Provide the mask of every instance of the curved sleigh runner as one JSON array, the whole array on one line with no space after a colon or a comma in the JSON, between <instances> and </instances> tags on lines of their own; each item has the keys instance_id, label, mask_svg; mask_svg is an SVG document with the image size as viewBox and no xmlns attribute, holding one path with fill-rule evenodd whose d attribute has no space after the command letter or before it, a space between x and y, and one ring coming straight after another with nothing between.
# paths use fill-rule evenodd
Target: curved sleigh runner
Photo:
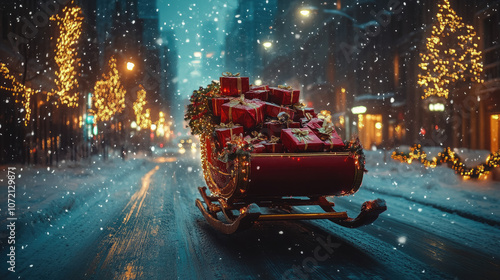
<instances>
[{"instance_id":1,"label":"curved sleigh runner","mask_svg":"<svg viewBox=\"0 0 500 280\"><path fill-rule=\"evenodd\" d=\"M358 139L345 142L341 140L334 128L330 112L322 111L318 114L298 101L300 91L284 85L273 89L266 86L252 87L248 86L248 78L226 72L220 81L194 91L186 115L192 134L200 135L202 168L207 187L198 187L202 200L197 199L196 204L209 224L220 232L230 234L250 227L257 222L288 220L327 219L342 226L353 228L372 223L387 208L383 199L364 202L358 216L352 219L344 212L335 212L333 203L327 200L327 196L346 196L357 192L362 182L365 160L362 147ZM316 206L322 213L309 213L293 212L295 206Z\"/></svg>"}]
</instances>

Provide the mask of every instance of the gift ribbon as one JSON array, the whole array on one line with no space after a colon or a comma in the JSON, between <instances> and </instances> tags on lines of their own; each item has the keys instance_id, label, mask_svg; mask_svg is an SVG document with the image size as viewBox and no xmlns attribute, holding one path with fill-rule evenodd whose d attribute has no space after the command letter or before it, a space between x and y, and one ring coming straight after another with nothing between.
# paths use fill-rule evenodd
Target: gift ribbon
<instances>
[{"instance_id":1,"label":"gift ribbon","mask_svg":"<svg viewBox=\"0 0 500 280\"><path fill-rule=\"evenodd\" d=\"M242 80L239 73L234 74L230 72L223 72L222 75L224 77L236 77L237 79L237 85L238 93L242 94ZM222 84L221 87L223 87Z\"/></svg>"},{"instance_id":2,"label":"gift ribbon","mask_svg":"<svg viewBox=\"0 0 500 280\"><path fill-rule=\"evenodd\" d=\"M223 72L222 75L224 77L237 77L241 74L240 73L232 74L234 73L228 72Z\"/></svg>"},{"instance_id":3,"label":"gift ribbon","mask_svg":"<svg viewBox=\"0 0 500 280\"><path fill-rule=\"evenodd\" d=\"M272 144L275 144L279 142L280 138L276 136L273 135L268 142Z\"/></svg>"},{"instance_id":4,"label":"gift ribbon","mask_svg":"<svg viewBox=\"0 0 500 280\"><path fill-rule=\"evenodd\" d=\"M256 120L257 124L259 122L258 117L259 116L258 111L258 106L255 104L245 101L244 96L245 95L241 95L239 98L235 98L228 103L229 107L229 113L228 111L229 117L229 119L232 123L232 109L233 107L241 104L242 105L250 107L254 109L256 113Z\"/></svg>"},{"instance_id":5,"label":"gift ribbon","mask_svg":"<svg viewBox=\"0 0 500 280\"><path fill-rule=\"evenodd\" d=\"M306 114L305 109L307 108L305 103L301 102L297 103L292 106L297 110L299 110L303 112L304 117L305 117L309 120L313 119L312 118L312 116L308 111Z\"/></svg>"},{"instance_id":6,"label":"gift ribbon","mask_svg":"<svg viewBox=\"0 0 500 280\"><path fill-rule=\"evenodd\" d=\"M278 85L278 88L288 90L290 91L291 98L290 100L290 104L293 104L293 99L294 91L292 87L293 86L290 86Z\"/></svg>"},{"instance_id":7,"label":"gift ribbon","mask_svg":"<svg viewBox=\"0 0 500 280\"><path fill-rule=\"evenodd\" d=\"M259 132L255 131L254 130L251 134L254 138L252 139L256 139L262 141L267 140L267 136Z\"/></svg>"},{"instance_id":8,"label":"gift ribbon","mask_svg":"<svg viewBox=\"0 0 500 280\"><path fill-rule=\"evenodd\" d=\"M227 124L222 123L216 126L215 128L218 129L229 129L230 133L230 139L233 139L233 130L235 127L235 125L231 122Z\"/></svg>"},{"instance_id":9,"label":"gift ribbon","mask_svg":"<svg viewBox=\"0 0 500 280\"><path fill-rule=\"evenodd\" d=\"M330 141L330 149L332 149L334 144L332 140L332 136L334 131L335 131L333 124L326 121L324 121L322 127L318 129L318 132L322 135L320 136L321 140L326 141L324 142Z\"/></svg>"},{"instance_id":10,"label":"gift ribbon","mask_svg":"<svg viewBox=\"0 0 500 280\"><path fill-rule=\"evenodd\" d=\"M226 124L225 123L221 123L221 124L215 126L216 129L225 128L233 128L235 125L231 122Z\"/></svg>"},{"instance_id":11,"label":"gift ribbon","mask_svg":"<svg viewBox=\"0 0 500 280\"><path fill-rule=\"evenodd\" d=\"M292 129L292 131L291 131L293 135L299 142L303 141L305 145L305 149L303 150L307 150L308 145L307 140L312 140L309 136L309 131L307 130L296 129Z\"/></svg>"}]
</instances>

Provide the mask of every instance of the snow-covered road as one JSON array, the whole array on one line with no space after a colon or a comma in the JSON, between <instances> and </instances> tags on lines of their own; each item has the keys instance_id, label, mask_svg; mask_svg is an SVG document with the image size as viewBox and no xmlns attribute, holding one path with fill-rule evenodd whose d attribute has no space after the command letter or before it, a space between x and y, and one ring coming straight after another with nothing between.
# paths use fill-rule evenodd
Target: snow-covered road
<instances>
[{"instance_id":1,"label":"snow-covered road","mask_svg":"<svg viewBox=\"0 0 500 280\"><path fill-rule=\"evenodd\" d=\"M390 161L384 164L380 152L368 152L368 164L363 186L354 196L331 199L337 204L337 208L355 216L364 201L379 197L387 200L388 208L374 224L357 229L347 229L325 220L261 223L248 230L228 236L216 232L207 224L193 202L198 196L196 187L204 185L198 157L190 155L157 157L153 159L139 156L124 162L116 158L104 163L98 162L89 166L65 167L53 170L27 168L20 172L22 176L17 181L18 186L19 222L26 223L18 230L17 243L16 273L8 272L6 262L2 261L1 279L117 279L470 279L498 279L500 272L499 184L491 181L475 182L463 182L445 167L429 171L420 166L410 166ZM5 234L2 230L2 260L6 258ZM300 207L297 211L314 212L319 209ZM0 208L4 212L3 196Z\"/></svg>"}]
</instances>

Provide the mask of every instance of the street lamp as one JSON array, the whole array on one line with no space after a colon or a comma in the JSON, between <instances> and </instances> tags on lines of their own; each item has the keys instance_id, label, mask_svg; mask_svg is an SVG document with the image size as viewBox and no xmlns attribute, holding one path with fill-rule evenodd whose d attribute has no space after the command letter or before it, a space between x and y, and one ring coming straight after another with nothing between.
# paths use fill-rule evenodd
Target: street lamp
<instances>
[{"instance_id":1,"label":"street lamp","mask_svg":"<svg viewBox=\"0 0 500 280\"><path fill-rule=\"evenodd\" d=\"M308 9L301 9L300 12L301 15L305 17L308 17L309 16L311 11Z\"/></svg>"},{"instance_id":2,"label":"street lamp","mask_svg":"<svg viewBox=\"0 0 500 280\"><path fill-rule=\"evenodd\" d=\"M272 43L273 42L267 41L263 43L263 45L265 49L270 49L268 48L272 47Z\"/></svg>"},{"instance_id":3,"label":"street lamp","mask_svg":"<svg viewBox=\"0 0 500 280\"><path fill-rule=\"evenodd\" d=\"M299 11L300 15L304 17L308 17L312 13L316 13L320 12L324 14L336 15L342 17L343 17L351 21L354 25L358 26L358 22L354 18L347 14L339 10L329 9L318 9L317 7L309 6L304 6L306 7L302 7Z\"/></svg>"},{"instance_id":4,"label":"street lamp","mask_svg":"<svg viewBox=\"0 0 500 280\"><path fill-rule=\"evenodd\" d=\"M127 68L127 70L132 71L134 69L135 65L133 62L127 62L126 66Z\"/></svg>"}]
</instances>

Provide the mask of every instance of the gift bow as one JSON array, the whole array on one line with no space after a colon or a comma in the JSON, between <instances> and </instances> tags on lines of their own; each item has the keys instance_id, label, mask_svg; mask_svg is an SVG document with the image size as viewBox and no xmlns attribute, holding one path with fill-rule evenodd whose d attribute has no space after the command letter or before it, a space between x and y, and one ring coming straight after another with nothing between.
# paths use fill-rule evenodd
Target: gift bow
<instances>
[{"instance_id":1,"label":"gift bow","mask_svg":"<svg viewBox=\"0 0 500 280\"><path fill-rule=\"evenodd\" d=\"M330 149L332 149L334 144L332 140L333 132L335 131L334 126L333 124L328 122L324 121L322 127L318 129L318 132L321 134L319 138L323 141L330 141Z\"/></svg>"},{"instance_id":2,"label":"gift bow","mask_svg":"<svg viewBox=\"0 0 500 280\"><path fill-rule=\"evenodd\" d=\"M259 108L255 104L247 102L244 97L244 95L240 95L240 97L232 99L231 101L227 103L229 105L229 109L228 116L229 114L229 119L232 123L232 109L233 107L241 104L242 105L250 107L254 109L256 113L256 120L258 123L258 116L259 116L257 108Z\"/></svg>"},{"instance_id":3,"label":"gift bow","mask_svg":"<svg viewBox=\"0 0 500 280\"><path fill-rule=\"evenodd\" d=\"M255 131L254 130L251 134L253 137L252 141L256 139L261 141L266 140L269 138L265 135L259 132Z\"/></svg>"},{"instance_id":4,"label":"gift bow","mask_svg":"<svg viewBox=\"0 0 500 280\"><path fill-rule=\"evenodd\" d=\"M310 113L306 112L305 113L306 105L306 104L302 102L300 102L293 105L293 107L297 110L298 110L302 111L304 115L307 119L307 120L311 120L312 119L312 115Z\"/></svg>"},{"instance_id":5,"label":"gift bow","mask_svg":"<svg viewBox=\"0 0 500 280\"><path fill-rule=\"evenodd\" d=\"M233 128L235 125L231 122L226 124L224 123L220 123L220 124L215 126L216 129L227 128Z\"/></svg>"},{"instance_id":6,"label":"gift bow","mask_svg":"<svg viewBox=\"0 0 500 280\"><path fill-rule=\"evenodd\" d=\"M291 90L293 89L292 86L278 85L278 88L282 89Z\"/></svg>"},{"instance_id":7,"label":"gift bow","mask_svg":"<svg viewBox=\"0 0 500 280\"><path fill-rule=\"evenodd\" d=\"M307 150L308 144L307 140L312 140L309 136L309 131L307 130L303 130L296 128L298 129L292 129L292 133L294 136L299 142L303 141L305 145L305 149L303 150Z\"/></svg>"},{"instance_id":8,"label":"gift bow","mask_svg":"<svg viewBox=\"0 0 500 280\"><path fill-rule=\"evenodd\" d=\"M301 102L294 104L293 107L298 110L304 110L306 108L306 104L302 102Z\"/></svg>"},{"instance_id":9,"label":"gift bow","mask_svg":"<svg viewBox=\"0 0 500 280\"><path fill-rule=\"evenodd\" d=\"M280 138L276 136L273 135L268 142L272 144L275 144L279 142Z\"/></svg>"},{"instance_id":10,"label":"gift bow","mask_svg":"<svg viewBox=\"0 0 500 280\"><path fill-rule=\"evenodd\" d=\"M240 73L232 74L234 73L228 72L223 72L222 75L224 77L239 77Z\"/></svg>"}]
</instances>

